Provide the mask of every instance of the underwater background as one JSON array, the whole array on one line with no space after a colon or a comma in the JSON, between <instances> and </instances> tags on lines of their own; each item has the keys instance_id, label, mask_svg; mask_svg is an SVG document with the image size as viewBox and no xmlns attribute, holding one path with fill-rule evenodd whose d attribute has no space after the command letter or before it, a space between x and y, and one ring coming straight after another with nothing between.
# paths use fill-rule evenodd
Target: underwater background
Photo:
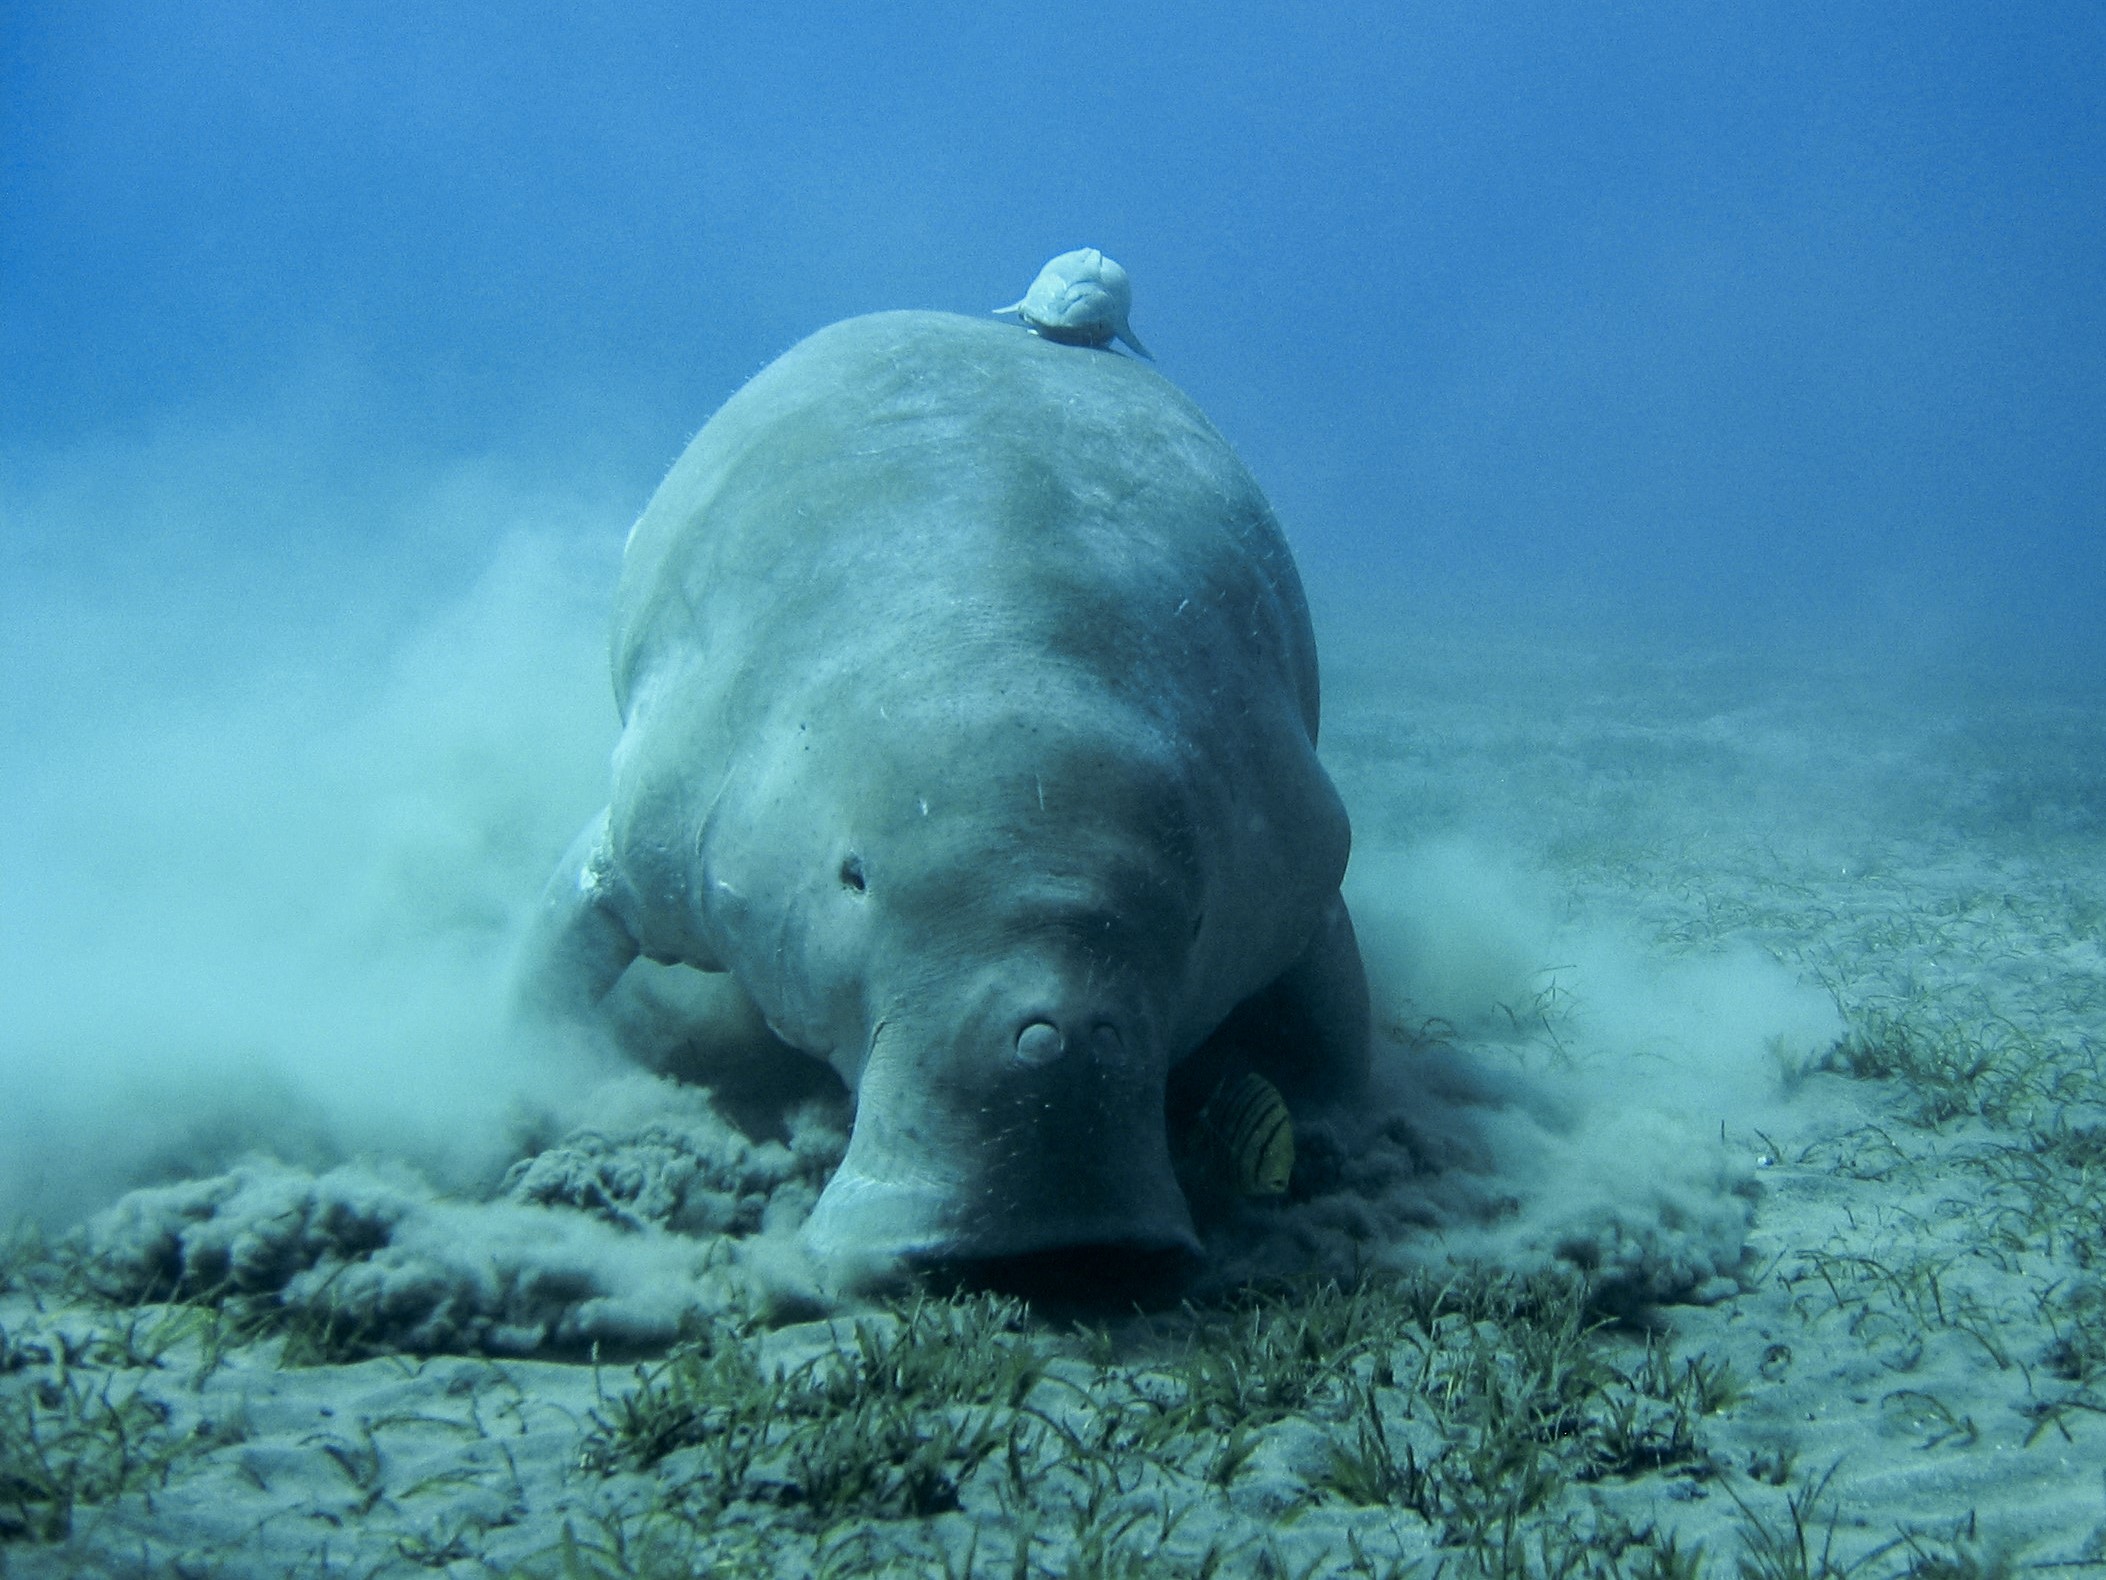
<instances>
[{"instance_id":1,"label":"underwater background","mask_svg":"<svg viewBox=\"0 0 2106 1580\"><path fill-rule=\"evenodd\" d=\"M2106 1098L2106 16L2081 4L831 6L20 5L0 14L0 1227L0 1456L0 1573L695 1573L1346 1573L1988 1575L2106 1556ZM881 1311L841 1350L788 1245L840 1148L845 1099L762 1141L660 1074L518 1049L496 1013L518 924L607 783L607 615L627 526L709 413L790 344L840 317L906 306L984 315L1083 245L1131 271L1134 330L1247 461L1280 515L1309 593L1325 674L1324 758L1355 822L1351 902L1373 978L1385 1101L1332 1181L1229 1225L1189 1323L1075 1338L995 1301ZM678 1022L679 981L638 970L630 1028ZM822 1464L805 1430L884 1448L875 1465Z\"/></svg>"},{"instance_id":2,"label":"underwater background","mask_svg":"<svg viewBox=\"0 0 2106 1580\"><path fill-rule=\"evenodd\" d=\"M72 567L155 524L55 535L34 512L42 492L95 467L87 449L253 433L249 482L347 495L328 540L385 554L370 496L470 456L604 477L636 503L703 417L765 360L836 317L904 305L973 312L1014 299L1046 256L1099 245L1133 271L1144 338L1246 456L1293 531L1311 581L1394 588L1399 615L1737 641L1872 645L1907 663L1959 655L2098 672L2106 205L2101 20L2083 5L1858 5L1138 6L1080 17L1014 6L424 8L22 4L6 20L4 284L10 583ZM156 548L202 576L212 553L277 560L289 546L249 508Z\"/></svg>"}]
</instances>

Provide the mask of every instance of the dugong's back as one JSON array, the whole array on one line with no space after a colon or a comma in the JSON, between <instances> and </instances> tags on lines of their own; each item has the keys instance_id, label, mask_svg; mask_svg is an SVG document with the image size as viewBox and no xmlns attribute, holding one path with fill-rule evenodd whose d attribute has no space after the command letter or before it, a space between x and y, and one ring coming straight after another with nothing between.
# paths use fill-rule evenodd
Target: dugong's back
<instances>
[{"instance_id":1,"label":"dugong's back","mask_svg":"<svg viewBox=\"0 0 2106 1580\"><path fill-rule=\"evenodd\" d=\"M630 537L617 604L613 651L616 689L625 720L670 687L686 722L728 741L818 693L848 687L865 700L1000 693L1008 707L1030 706L1030 688L1084 686L1123 700L1183 737L1217 726L1261 734L1290 720L1250 716L1284 702L1305 751L1317 728L1318 694L1314 647L1300 585L1278 526L1254 481L1198 409L1160 375L1117 355L1055 344L1004 324L930 312L891 312L841 322L807 339L752 380L714 417L666 479Z\"/></svg>"}]
</instances>

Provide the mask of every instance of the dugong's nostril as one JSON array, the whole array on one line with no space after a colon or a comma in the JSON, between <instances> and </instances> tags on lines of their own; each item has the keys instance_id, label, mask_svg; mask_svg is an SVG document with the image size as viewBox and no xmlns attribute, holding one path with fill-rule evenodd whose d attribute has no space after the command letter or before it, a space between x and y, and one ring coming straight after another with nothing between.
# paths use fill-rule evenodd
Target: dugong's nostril
<instances>
[{"instance_id":1,"label":"dugong's nostril","mask_svg":"<svg viewBox=\"0 0 2106 1580\"><path fill-rule=\"evenodd\" d=\"M1122 1050L1122 1040L1116 1028L1109 1023L1101 1023L1092 1032L1092 1050L1100 1058L1109 1059L1116 1058Z\"/></svg>"},{"instance_id":2,"label":"dugong's nostril","mask_svg":"<svg viewBox=\"0 0 2106 1580\"><path fill-rule=\"evenodd\" d=\"M1063 1039L1057 1028L1046 1021L1034 1021L1023 1027L1018 1036L1016 1046L1016 1056L1020 1062L1029 1065L1045 1065L1061 1055L1064 1049Z\"/></svg>"}]
</instances>

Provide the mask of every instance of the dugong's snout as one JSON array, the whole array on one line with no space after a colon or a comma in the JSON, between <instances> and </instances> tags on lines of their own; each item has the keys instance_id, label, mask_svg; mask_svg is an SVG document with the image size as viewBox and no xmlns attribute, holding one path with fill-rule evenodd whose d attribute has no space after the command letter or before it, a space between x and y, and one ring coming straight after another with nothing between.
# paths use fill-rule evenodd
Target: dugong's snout
<instances>
[{"instance_id":1,"label":"dugong's snout","mask_svg":"<svg viewBox=\"0 0 2106 1580\"><path fill-rule=\"evenodd\" d=\"M1198 1268L1202 1251L1183 1198L1128 1203L1118 1214L1089 1218L1070 1212L1020 1218L991 1213L973 1220L948 1190L871 1178L844 1165L823 1194L804 1232L807 1246L844 1286L875 1292L919 1277L940 1285L987 1288L1078 1303L1119 1303L1177 1291Z\"/></svg>"},{"instance_id":2,"label":"dugong's snout","mask_svg":"<svg viewBox=\"0 0 2106 1580\"><path fill-rule=\"evenodd\" d=\"M995 1035L974 1037L968 1058L931 1060L901 1037L874 1049L862 1079L850 1148L803 1231L810 1248L851 1282L881 1283L904 1273L1086 1299L1095 1293L1120 1298L1176 1284L1197 1267L1200 1248L1186 1200L1173 1170L1164 1114L1166 1071L1138 1029L1107 1017L1034 1010L1012 1015Z\"/></svg>"}]
</instances>

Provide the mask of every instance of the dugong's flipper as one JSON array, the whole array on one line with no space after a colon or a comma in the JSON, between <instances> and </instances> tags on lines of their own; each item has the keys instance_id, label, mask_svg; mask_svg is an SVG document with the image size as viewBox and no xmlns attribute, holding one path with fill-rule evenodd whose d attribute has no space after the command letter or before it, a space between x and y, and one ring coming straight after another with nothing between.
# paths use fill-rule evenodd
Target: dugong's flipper
<instances>
[{"instance_id":1,"label":"dugong's flipper","mask_svg":"<svg viewBox=\"0 0 2106 1580\"><path fill-rule=\"evenodd\" d=\"M1357 1098L1364 1090L1370 1071L1370 1012L1365 970L1350 917L1342 895L1334 896L1308 947L1272 988L1280 1014L1303 1035L1296 1069L1283 1073L1284 1084L1298 1094L1309 1093L1335 1102Z\"/></svg>"},{"instance_id":2,"label":"dugong's flipper","mask_svg":"<svg viewBox=\"0 0 2106 1580\"><path fill-rule=\"evenodd\" d=\"M994 311L1017 314L1026 325L1043 338L1069 344L1106 348L1116 337L1142 357L1154 360L1130 329L1131 286L1127 270L1095 248L1082 248L1059 255L1045 265L1022 300Z\"/></svg>"},{"instance_id":3,"label":"dugong's flipper","mask_svg":"<svg viewBox=\"0 0 2106 1580\"><path fill-rule=\"evenodd\" d=\"M1275 1084L1295 1114L1349 1106L1364 1093L1370 1072L1370 1019L1365 974L1352 924L1342 896L1335 896L1302 954L1273 982L1239 1006L1193 1058L1173 1074L1188 1108L1242 1071L1255 1070Z\"/></svg>"},{"instance_id":4,"label":"dugong's flipper","mask_svg":"<svg viewBox=\"0 0 2106 1580\"><path fill-rule=\"evenodd\" d=\"M641 950L621 912L609 841L609 813L603 810L575 839L546 886L515 963L514 1002L522 1011L546 1021L577 1024L588 1020Z\"/></svg>"}]
</instances>

